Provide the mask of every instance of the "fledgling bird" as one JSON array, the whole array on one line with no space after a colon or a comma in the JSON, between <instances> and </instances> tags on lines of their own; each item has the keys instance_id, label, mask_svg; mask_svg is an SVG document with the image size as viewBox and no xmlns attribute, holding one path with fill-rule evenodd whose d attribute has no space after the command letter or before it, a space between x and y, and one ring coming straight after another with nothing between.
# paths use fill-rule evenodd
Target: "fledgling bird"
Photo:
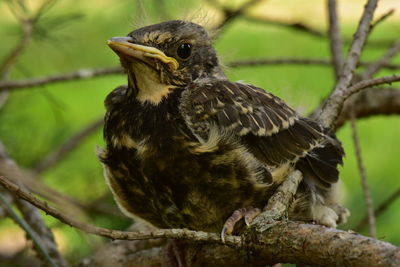
<instances>
[{"instance_id":1,"label":"fledgling bird","mask_svg":"<svg viewBox=\"0 0 400 267\"><path fill-rule=\"evenodd\" d=\"M116 37L109 40L108 45L119 57L128 77L128 84L117 88L108 95L105 101L107 111L105 119L104 134L107 148L99 152L99 157L104 166L106 179L121 210L127 215L136 219L141 218L159 228L184 228L213 232L222 231L222 235L231 234L237 221L244 218L249 222L259 213L275 190L293 168L301 171L304 177L288 213L289 219L307 221L334 227L347 216L347 210L338 205L335 196L338 174L337 165L342 163L343 151L340 143L330 131L311 119L301 117L277 97L257 87L239 82L231 82L225 76L207 31L201 26L191 22L175 20L144 27L133 31L126 37Z\"/></svg>"}]
</instances>

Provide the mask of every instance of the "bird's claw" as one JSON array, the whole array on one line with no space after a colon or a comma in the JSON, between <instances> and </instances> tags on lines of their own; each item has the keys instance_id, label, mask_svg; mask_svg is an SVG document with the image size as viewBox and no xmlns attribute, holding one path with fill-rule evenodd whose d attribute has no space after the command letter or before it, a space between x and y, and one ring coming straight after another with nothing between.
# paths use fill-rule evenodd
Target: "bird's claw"
<instances>
[{"instance_id":1,"label":"bird's claw","mask_svg":"<svg viewBox=\"0 0 400 267\"><path fill-rule=\"evenodd\" d=\"M232 215L227 219L222 229L221 234L221 239L224 243L225 241L225 236L228 235L232 234L232 233L237 222L244 218L244 220L247 226L249 226L257 215L261 213L261 210L257 208L249 207L247 208L242 208L234 211Z\"/></svg>"}]
</instances>

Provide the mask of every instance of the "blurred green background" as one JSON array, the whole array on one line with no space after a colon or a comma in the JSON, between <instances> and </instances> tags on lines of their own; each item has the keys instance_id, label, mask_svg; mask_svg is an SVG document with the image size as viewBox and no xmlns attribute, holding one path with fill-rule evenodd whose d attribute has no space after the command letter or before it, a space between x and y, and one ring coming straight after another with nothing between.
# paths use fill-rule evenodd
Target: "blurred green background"
<instances>
[{"instance_id":1,"label":"blurred green background","mask_svg":"<svg viewBox=\"0 0 400 267\"><path fill-rule=\"evenodd\" d=\"M160 21L160 8L155 1L144 1L141 8L135 1L117 0L95 1L60 0L43 17L40 23L41 29L18 60L9 79L19 79L66 72L82 68L98 68L118 65L118 59L104 42L112 36L123 36L136 27ZM25 168L32 168L46 155L87 124L98 118L104 113L103 100L112 89L126 82L124 75L114 75L84 80L59 83L12 91L6 104L0 111L0 139L4 144L10 156ZM225 29L215 44L222 61L267 57L274 58L329 58L329 48L326 40L285 28L238 19ZM282 65L278 66L227 68L226 72L232 80L241 80L261 87L277 95L304 114L313 110L333 86L333 77L331 68L319 66ZM400 186L399 143L400 125L398 116L376 116L357 123L364 161L375 207ZM103 203L115 205L103 180L102 169L95 155L95 144L103 145L102 134L100 129L61 162L41 175L42 181L49 186L83 203L89 203L100 198ZM325 1L271 0L248 11L253 14L290 22L301 21L322 31L326 30ZM352 213L349 222L341 227L348 230L357 224L366 212L348 124L337 133L345 148L346 156L341 175L343 183L343 201ZM89 254L105 240L84 234L46 215L46 221L54 230L62 251L71 261L76 261ZM210 6L201 1L166 1L164 10L170 18L199 20L210 25L219 14ZM18 24L3 0L0 4L0 61L18 41L20 31ZM378 238L400 246L400 201L396 201L384 214L377 218ZM24 246L24 234L9 218L0 220L0 253L13 253ZM358 0L339 1L343 32L346 38L351 38L361 13L364 1ZM78 218L100 226L124 230L131 222L123 217L90 212L83 216L77 214ZM370 41L385 39L393 40L400 36L400 18L397 14L378 26L370 37ZM362 54L362 60L375 60L385 52L385 47L367 47ZM397 1L383 1L376 14L381 14L391 7L400 7ZM228 6L237 7L242 1L225 1ZM33 9L40 1L27 1ZM388 75L394 72L382 71L377 76ZM400 63L398 55L392 62Z\"/></svg>"}]
</instances>

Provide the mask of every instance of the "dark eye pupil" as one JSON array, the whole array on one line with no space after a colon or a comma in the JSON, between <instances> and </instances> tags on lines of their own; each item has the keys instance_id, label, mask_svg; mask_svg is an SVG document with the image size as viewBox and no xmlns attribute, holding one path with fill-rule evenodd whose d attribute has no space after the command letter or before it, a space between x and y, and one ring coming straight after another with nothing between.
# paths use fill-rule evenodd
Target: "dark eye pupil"
<instances>
[{"instance_id":1,"label":"dark eye pupil","mask_svg":"<svg viewBox=\"0 0 400 267\"><path fill-rule=\"evenodd\" d=\"M191 48L192 48L191 44L185 43L179 46L177 50L177 54L180 58L184 59L188 58L191 54Z\"/></svg>"}]
</instances>

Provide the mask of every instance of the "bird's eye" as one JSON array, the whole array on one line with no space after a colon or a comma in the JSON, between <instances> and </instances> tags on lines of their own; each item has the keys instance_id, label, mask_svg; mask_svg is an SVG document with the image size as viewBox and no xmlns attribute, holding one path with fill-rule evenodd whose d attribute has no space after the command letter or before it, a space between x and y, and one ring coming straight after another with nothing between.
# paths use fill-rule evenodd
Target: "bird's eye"
<instances>
[{"instance_id":1,"label":"bird's eye","mask_svg":"<svg viewBox=\"0 0 400 267\"><path fill-rule=\"evenodd\" d=\"M177 50L177 55L182 59L187 59L191 54L192 45L188 43L184 43L180 45Z\"/></svg>"}]
</instances>

